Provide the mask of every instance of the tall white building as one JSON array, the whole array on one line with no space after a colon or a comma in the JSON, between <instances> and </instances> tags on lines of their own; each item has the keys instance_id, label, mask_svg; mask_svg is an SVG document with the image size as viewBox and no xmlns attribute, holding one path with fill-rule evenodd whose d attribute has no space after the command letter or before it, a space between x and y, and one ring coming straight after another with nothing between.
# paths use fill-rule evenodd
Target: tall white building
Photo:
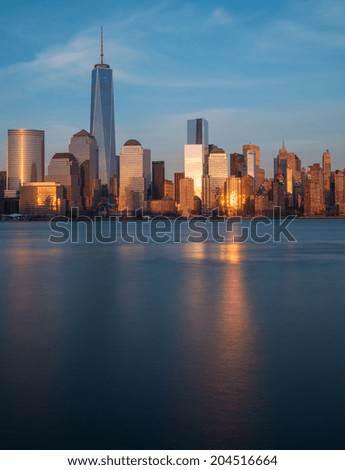
<instances>
[{"instance_id":1,"label":"tall white building","mask_svg":"<svg viewBox=\"0 0 345 470\"><path fill-rule=\"evenodd\" d=\"M208 162L208 121L203 118L197 118L195 119L187 120L187 143L184 147L184 168L185 178L192 178L194 182L194 194L203 200L203 176L207 174Z\"/></svg>"},{"instance_id":2,"label":"tall white building","mask_svg":"<svg viewBox=\"0 0 345 470\"><path fill-rule=\"evenodd\" d=\"M247 174L255 179L256 179L256 154L255 150L248 150L246 155L247 163Z\"/></svg>"},{"instance_id":3,"label":"tall white building","mask_svg":"<svg viewBox=\"0 0 345 470\"><path fill-rule=\"evenodd\" d=\"M144 149L138 141L134 139L129 139L124 145L121 150L120 157L120 187L119 210L126 210L132 212L139 208L147 209L148 192L151 181L151 157L150 150Z\"/></svg>"}]
</instances>

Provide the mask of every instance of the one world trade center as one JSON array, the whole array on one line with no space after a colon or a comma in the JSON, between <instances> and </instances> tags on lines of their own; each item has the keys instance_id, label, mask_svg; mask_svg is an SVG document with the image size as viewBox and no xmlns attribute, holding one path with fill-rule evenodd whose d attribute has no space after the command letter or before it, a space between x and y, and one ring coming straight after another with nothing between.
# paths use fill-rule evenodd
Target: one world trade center
<instances>
[{"instance_id":1,"label":"one world trade center","mask_svg":"<svg viewBox=\"0 0 345 470\"><path fill-rule=\"evenodd\" d=\"M99 177L103 185L107 184L109 188L111 178L116 174L116 159L115 136L114 113L113 79L112 70L109 65L104 63L103 42L103 28L101 31L101 46L100 63L95 65L92 71L91 98L90 132L96 139L99 151Z\"/></svg>"}]
</instances>

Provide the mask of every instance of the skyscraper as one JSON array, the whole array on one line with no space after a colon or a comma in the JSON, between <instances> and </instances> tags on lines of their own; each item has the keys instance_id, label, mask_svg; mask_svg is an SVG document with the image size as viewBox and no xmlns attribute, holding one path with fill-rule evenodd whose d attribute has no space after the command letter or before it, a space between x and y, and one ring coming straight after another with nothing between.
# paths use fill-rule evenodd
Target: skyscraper
<instances>
[{"instance_id":1,"label":"skyscraper","mask_svg":"<svg viewBox=\"0 0 345 470\"><path fill-rule=\"evenodd\" d=\"M70 141L69 148L69 152L75 156L79 164L82 165L84 161L89 160L90 162L90 179L92 184L94 179L98 179L98 149L96 140L94 136L90 135L90 133L83 129L79 132L73 135Z\"/></svg>"},{"instance_id":2,"label":"skyscraper","mask_svg":"<svg viewBox=\"0 0 345 470\"><path fill-rule=\"evenodd\" d=\"M101 46L100 63L95 65L92 73L91 100L90 132L96 139L99 151L99 177L102 183L110 186L110 180L116 173L116 158L115 135L114 112L113 81L112 70L109 65L103 62L104 57L103 50L103 29L101 35Z\"/></svg>"},{"instance_id":3,"label":"skyscraper","mask_svg":"<svg viewBox=\"0 0 345 470\"><path fill-rule=\"evenodd\" d=\"M345 178L344 180L345 171L336 170L334 176L334 199L338 214L340 215L344 215L345 213Z\"/></svg>"},{"instance_id":4,"label":"skyscraper","mask_svg":"<svg viewBox=\"0 0 345 470\"><path fill-rule=\"evenodd\" d=\"M325 200L326 206L330 206L332 202L331 193L331 155L328 149L323 154L322 160L323 164L324 189L325 193Z\"/></svg>"},{"instance_id":5,"label":"skyscraper","mask_svg":"<svg viewBox=\"0 0 345 470\"><path fill-rule=\"evenodd\" d=\"M245 158L246 162L247 174L253 177L255 182L255 191L259 190L260 184L257 183L259 179L261 184L264 180L264 176L260 169L260 147L256 145L249 143L251 144L244 144L242 147L242 152Z\"/></svg>"},{"instance_id":6,"label":"skyscraper","mask_svg":"<svg viewBox=\"0 0 345 470\"><path fill-rule=\"evenodd\" d=\"M62 184L66 189L67 210L69 210L73 207L81 207L80 182L79 163L73 154L69 153L55 153L51 160L48 167L48 174L46 177L46 182L54 182Z\"/></svg>"},{"instance_id":7,"label":"skyscraper","mask_svg":"<svg viewBox=\"0 0 345 470\"><path fill-rule=\"evenodd\" d=\"M79 164L80 172L80 178L82 201L83 206L87 209L91 209L95 202L96 193L100 192L100 182L98 178L98 149L96 139L85 130L84 129L73 135L70 141L69 148L69 152L75 156Z\"/></svg>"},{"instance_id":8,"label":"skyscraper","mask_svg":"<svg viewBox=\"0 0 345 470\"><path fill-rule=\"evenodd\" d=\"M44 131L40 130L14 129L8 130L7 151L7 190L18 190L21 184L31 182L40 182L44 181Z\"/></svg>"},{"instance_id":9,"label":"skyscraper","mask_svg":"<svg viewBox=\"0 0 345 470\"><path fill-rule=\"evenodd\" d=\"M208 163L208 175L204 177L203 198L204 205L206 209L210 209L218 207L220 208L224 208L225 202L225 186L228 175L228 162L226 152L221 148L214 147L209 156Z\"/></svg>"},{"instance_id":10,"label":"skyscraper","mask_svg":"<svg viewBox=\"0 0 345 470\"><path fill-rule=\"evenodd\" d=\"M176 172L178 173L174 173L174 187L175 201L178 203L180 203L180 180L184 178L185 177L184 172Z\"/></svg>"},{"instance_id":11,"label":"skyscraper","mask_svg":"<svg viewBox=\"0 0 345 470\"><path fill-rule=\"evenodd\" d=\"M203 118L196 118L198 119L187 120L187 144L195 144L208 145L208 121Z\"/></svg>"},{"instance_id":12,"label":"skyscraper","mask_svg":"<svg viewBox=\"0 0 345 470\"><path fill-rule=\"evenodd\" d=\"M308 168L308 179L304 187L304 215L320 215L324 214L325 210L324 185L323 187L323 171L320 164L314 164Z\"/></svg>"},{"instance_id":13,"label":"skyscraper","mask_svg":"<svg viewBox=\"0 0 345 470\"><path fill-rule=\"evenodd\" d=\"M165 162L163 161L153 161L152 164L152 198L153 200L157 200L161 199L165 196L164 191L165 169Z\"/></svg>"},{"instance_id":14,"label":"skyscraper","mask_svg":"<svg viewBox=\"0 0 345 470\"><path fill-rule=\"evenodd\" d=\"M124 145L121 150L120 159L120 172L121 176L120 183L120 187L119 210L127 210L132 212L139 208L147 209L148 190L151 180L150 150L144 149L138 141L134 139L129 139Z\"/></svg>"},{"instance_id":15,"label":"skyscraper","mask_svg":"<svg viewBox=\"0 0 345 470\"><path fill-rule=\"evenodd\" d=\"M192 178L185 177L187 178L180 179L179 184L180 182L180 203L181 215L185 217L189 217L194 210L194 182Z\"/></svg>"},{"instance_id":16,"label":"skyscraper","mask_svg":"<svg viewBox=\"0 0 345 470\"><path fill-rule=\"evenodd\" d=\"M164 182L164 197L170 197L173 201L174 199L174 184L172 180L165 179Z\"/></svg>"},{"instance_id":17,"label":"skyscraper","mask_svg":"<svg viewBox=\"0 0 345 470\"><path fill-rule=\"evenodd\" d=\"M185 178L192 178L194 182L194 192L202 201L202 188L203 176L208 172L208 155L209 151L208 138L208 122L203 118L196 118L198 119L187 120L187 143L184 147L184 168Z\"/></svg>"},{"instance_id":18,"label":"skyscraper","mask_svg":"<svg viewBox=\"0 0 345 470\"><path fill-rule=\"evenodd\" d=\"M204 171L205 151L205 146L201 144L188 144L184 146L184 168L185 178L192 178L194 182L194 191L195 195L202 199L202 183Z\"/></svg>"},{"instance_id":19,"label":"skyscraper","mask_svg":"<svg viewBox=\"0 0 345 470\"><path fill-rule=\"evenodd\" d=\"M230 176L234 176L239 177L243 176L247 173L246 162L245 156L236 152L231 154L230 155Z\"/></svg>"},{"instance_id":20,"label":"skyscraper","mask_svg":"<svg viewBox=\"0 0 345 470\"><path fill-rule=\"evenodd\" d=\"M260 146L259 146L252 144L243 144L242 147L242 152L244 156L248 156L248 152L254 152L257 169L261 168L260 167Z\"/></svg>"}]
</instances>

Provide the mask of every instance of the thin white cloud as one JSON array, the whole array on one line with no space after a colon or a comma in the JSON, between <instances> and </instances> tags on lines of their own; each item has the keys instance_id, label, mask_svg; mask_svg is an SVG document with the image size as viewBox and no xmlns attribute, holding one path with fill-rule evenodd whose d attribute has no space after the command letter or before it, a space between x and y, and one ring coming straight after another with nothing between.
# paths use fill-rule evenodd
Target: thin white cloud
<instances>
[{"instance_id":1,"label":"thin white cloud","mask_svg":"<svg viewBox=\"0 0 345 470\"><path fill-rule=\"evenodd\" d=\"M223 8L217 8L213 10L209 20L209 23L221 26L226 26L234 23L235 20L234 17L230 16L228 12Z\"/></svg>"},{"instance_id":2,"label":"thin white cloud","mask_svg":"<svg viewBox=\"0 0 345 470\"><path fill-rule=\"evenodd\" d=\"M93 32L80 35L64 44L57 45L38 52L33 60L9 65L0 69L0 77L9 76L14 77L21 82L23 87L27 89L38 87L41 90L45 88L55 88L60 87L64 88L77 87L79 82L74 80L89 80L89 73L93 65L92 57L96 63L99 56L99 47L95 40L95 34ZM116 57L119 62L125 63L131 61L142 59L142 53L128 46L124 46L117 41L112 40L108 40L106 47L106 53L108 50L108 56Z\"/></svg>"}]
</instances>

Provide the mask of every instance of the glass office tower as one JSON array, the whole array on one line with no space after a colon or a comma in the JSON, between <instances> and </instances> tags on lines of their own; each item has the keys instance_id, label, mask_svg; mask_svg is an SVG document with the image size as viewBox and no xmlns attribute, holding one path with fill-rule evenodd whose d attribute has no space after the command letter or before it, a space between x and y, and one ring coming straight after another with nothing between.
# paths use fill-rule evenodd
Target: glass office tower
<instances>
[{"instance_id":1,"label":"glass office tower","mask_svg":"<svg viewBox=\"0 0 345 470\"><path fill-rule=\"evenodd\" d=\"M90 132L96 139L99 151L99 177L102 183L109 186L110 180L116 173L116 159L115 136L114 111L113 82L112 69L103 62L103 32L101 38L101 59L100 63L95 65L92 73L91 100Z\"/></svg>"},{"instance_id":2,"label":"glass office tower","mask_svg":"<svg viewBox=\"0 0 345 470\"><path fill-rule=\"evenodd\" d=\"M20 185L31 182L40 182L44 181L44 131L40 130L16 129L8 129L7 150L7 190L19 190Z\"/></svg>"},{"instance_id":3,"label":"glass office tower","mask_svg":"<svg viewBox=\"0 0 345 470\"><path fill-rule=\"evenodd\" d=\"M198 119L187 120L187 144L197 144L208 145L208 121L203 118L196 118Z\"/></svg>"}]
</instances>

